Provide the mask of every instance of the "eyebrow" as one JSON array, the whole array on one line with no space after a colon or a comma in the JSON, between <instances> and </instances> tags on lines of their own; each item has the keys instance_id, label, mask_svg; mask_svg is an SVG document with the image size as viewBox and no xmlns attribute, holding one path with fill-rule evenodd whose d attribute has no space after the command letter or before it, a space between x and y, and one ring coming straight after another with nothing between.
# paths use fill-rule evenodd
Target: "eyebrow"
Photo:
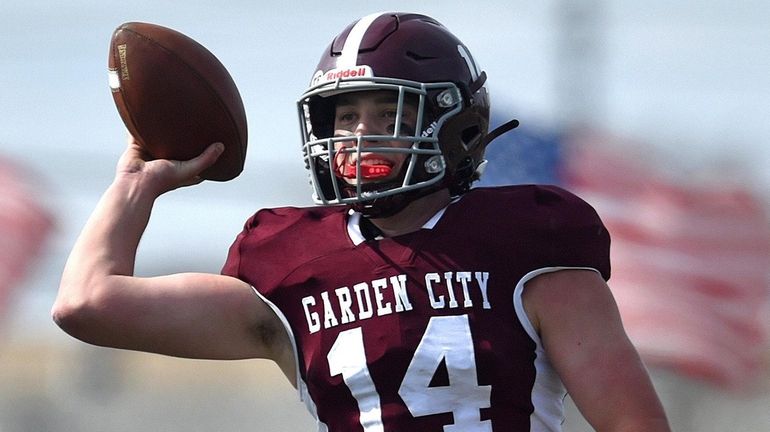
<instances>
[{"instance_id":1,"label":"eyebrow","mask_svg":"<svg viewBox=\"0 0 770 432\"><path fill-rule=\"evenodd\" d=\"M398 95L383 95L375 98L374 102L378 104L393 104L398 102ZM353 105L353 98L345 95L341 95L338 99L336 104L337 106L344 105L346 106Z\"/></svg>"}]
</instances>

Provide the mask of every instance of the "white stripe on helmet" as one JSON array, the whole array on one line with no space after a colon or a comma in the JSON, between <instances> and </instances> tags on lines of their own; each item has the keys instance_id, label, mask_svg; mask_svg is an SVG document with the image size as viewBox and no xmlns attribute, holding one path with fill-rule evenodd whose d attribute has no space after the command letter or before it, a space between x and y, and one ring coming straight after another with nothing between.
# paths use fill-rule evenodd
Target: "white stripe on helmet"
<instances>
[{"instance_id":1,"label":"white stripe on helmet","mask_svg":"<svg viewBox=\"0 0 770 432\"><path fill-rule=\"evenodd\" d=\"M337 59L336 66L337 69L344 68L349 68L357 65L357 56L363 38L372 23L379 17L385 14L387 12L378 12L366 16L360 19L354 26L349 33L346 39L343 47L341 56Z\"/></svg>"},{"instance_id":2,"label":"white stripe on helmet","mask_svg":"<svg viewBox=\"0 0 770 432\"><path fill-rule=\"evenodd\" d=\"M473 58L466 48L462 45L458 45L457 47L460 55L465 61L467 65L471 75L473 81L475 81L479 78L480 74L480 70L479 70L478 66Z\"/></svg>"}]
</instances>

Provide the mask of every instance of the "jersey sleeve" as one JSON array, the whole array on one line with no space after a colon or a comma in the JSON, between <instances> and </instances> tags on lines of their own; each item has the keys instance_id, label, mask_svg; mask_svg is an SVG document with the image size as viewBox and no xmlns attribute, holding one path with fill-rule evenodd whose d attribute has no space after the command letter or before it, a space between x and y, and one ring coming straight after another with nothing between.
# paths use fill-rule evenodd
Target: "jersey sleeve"
<instances>
[{"instance_id":1,"label":"jersey sleeve","mask_svg":"<svg viewBox=\"0 0 770 432\"><path fill-rule=\"evenodd\" d=\"M222 274L238 278L245 281L258 289L271 285L285 274L288 263L286 257L296 255L294 249L300 240L296 237L302 237L290 228L301 218L303 213L297 209L289 208L262 209L245 222L243 229L238 235L230 247L227 258L221 271Z\"/></svg>"},{"instance_id":2,"label":"jersey sleeve","mask_svg":"<svg viewBox=\"0 0 770 432\"><path fill-rule=\"evenodd\" d=\"M610 256L610 235L594 208L581 198L563 189L553 186L538 187L535 193L536 211L540 220L540 226L546 231L542 234L546 244L542 250L543 254L542 258L544 266L565 267L586 267L595 269L608 281L611 273Z\"/></svg>"},{"instance_id":3,"label":"jersey sleeve","mask_svg":"<svg viewBox=\"0 0 770 432\"><path fill-rule=\"evenodd\" d=\"M282 207L260 210L246 221L242 230L230 247L227 258L221 271L222 274L238 278L250 284L263 294L267 295L279 284L281 280L298 267L318 257L340 248L345 239L339 239L336 231L331 227L344 227L344 220L340 209Z\"/></svg>"},{"instance_id":4,"label":"jersey sleeve","mask_svg":"<svg viewBox=\"0 0 770 432\"><path fill-rule=\"evenodd\" d=\"M244 240L249 234L251 228L255 222L257 216L255 213L244 225L243 230L239 233L230 247L228 253L226 260L221 271L221 274L237 278L240 278L239 270L241 263L241 246Z\"/></svg>"}]
</instances>

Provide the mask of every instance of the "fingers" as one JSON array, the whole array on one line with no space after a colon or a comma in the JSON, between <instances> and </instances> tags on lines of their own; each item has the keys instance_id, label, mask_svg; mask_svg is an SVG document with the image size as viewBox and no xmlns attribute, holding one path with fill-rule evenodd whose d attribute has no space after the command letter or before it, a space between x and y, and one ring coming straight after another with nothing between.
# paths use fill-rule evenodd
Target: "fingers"
<instances>
[{"instance_id":1,"label":"fingers","mask_svg":"<svg viewBox=\"0 0 770 432\"><path fill-rule=\"evenodd\" d=\"M187 161L180 162L179 167L179 173L182 178L189 180L198 177L200 173L214 164L224 150L224 145L220 142L209 145L201 154L194 158Z\"/></svg>"},{"instance_id":2,"label":"fingers","mask_svg":"<svg viewBox=\"0 0 770 432\"><path fill-rule=\"evenodd\" d=\"M220 155L224 152L224 144L220 142L212 144L205 149L203 153L192 160L202 165L201 171L209 167L215 163L218 159Z\"/></svg>"},{"instance_id":3,"label":"fingers","mask_svg":"<svg viewBox=\"0 0 770 432\"><path fill-rule=\"evenodd\" d=\"M159 185L164 184L163 190L166 191L188 186L197 185L205 180L199 175L206 169L213 165L224 151L224 145L221 143L214 143L207 147L201 154L194 158L184 161L176 161L160 160L149 162L150 166L165 167L164 174L158 178Z\"/></svg>"},{"instance_id":4,"label":"fingers","mask_svg":"<svg viewBox=\"0 0 770 432\"><path fill-rule=\"evenodd\" d=\"M126 137L127 149L132 150L145 157L149 159L149 156L141 142L129 132L127 132Z\"/></svg>"},{"instance_id":5,"label":"fingers","mask_svg":"<svg viewBox=\"0 0 770 432\"><path fill-rule=\"evenodd\" d=\"M220 143L210 144L200 155L188 160L178 160L156 159L152 158L135 138L129 134L127 138L127 147L120 159L118 164L117 175L122 176L128 176L145 184L147 188L154 190L158 195L177 188L198 184L205 180L199 175L205 170L213 165L224 151L224 145Z\"/></svg>"},{"instance_id":6,"label":"fingers","mask_svg":"<svg viewBox=\"0 0 770 432\"><path fill-rule=\"evenodd\" d=\"M139 143L137 139L128 131L127 130L126 136L126 140L128 145L130 146L134 146L139 145Z\"/></svg>"}]
</instances>

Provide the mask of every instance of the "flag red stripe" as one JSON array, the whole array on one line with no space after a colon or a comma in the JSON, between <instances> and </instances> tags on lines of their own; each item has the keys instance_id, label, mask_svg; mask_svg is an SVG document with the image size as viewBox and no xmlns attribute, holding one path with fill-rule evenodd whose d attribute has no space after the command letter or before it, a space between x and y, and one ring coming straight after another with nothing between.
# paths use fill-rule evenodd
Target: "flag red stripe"
<instances>
[{"instance_id":1,"label":"flag red stripe","mask_svg":"<svg viewBox=\"0 0 770 432\"><path fill-rule=\"evenodd\" d=\"M53 219L47 208L41 203L38 186L32 182L32 176L21 167L0 159L0 315L1 317L13 289L28 272L30 264L38 255L53 226Z\"/></svg>"},{"instance_id":2,"label":"flag red stripe","mask_svg":"<svg viewBox=\"0 0 770 432\"><path fill-rule=\"evenodd\" d=\"M628 143L619 143L616 138L589 133L576 135L567 143L563 177L567 187L594 205L611 234L613 274L610 283L628 333L646 361L731 387L745 386L758 376L762 369L770 338L770 222L764 205L742 186L708 181L708 176L682 181L644 158L630 159L620 151L607 149L629 149Z\"/></svg>"}]
</instances>

